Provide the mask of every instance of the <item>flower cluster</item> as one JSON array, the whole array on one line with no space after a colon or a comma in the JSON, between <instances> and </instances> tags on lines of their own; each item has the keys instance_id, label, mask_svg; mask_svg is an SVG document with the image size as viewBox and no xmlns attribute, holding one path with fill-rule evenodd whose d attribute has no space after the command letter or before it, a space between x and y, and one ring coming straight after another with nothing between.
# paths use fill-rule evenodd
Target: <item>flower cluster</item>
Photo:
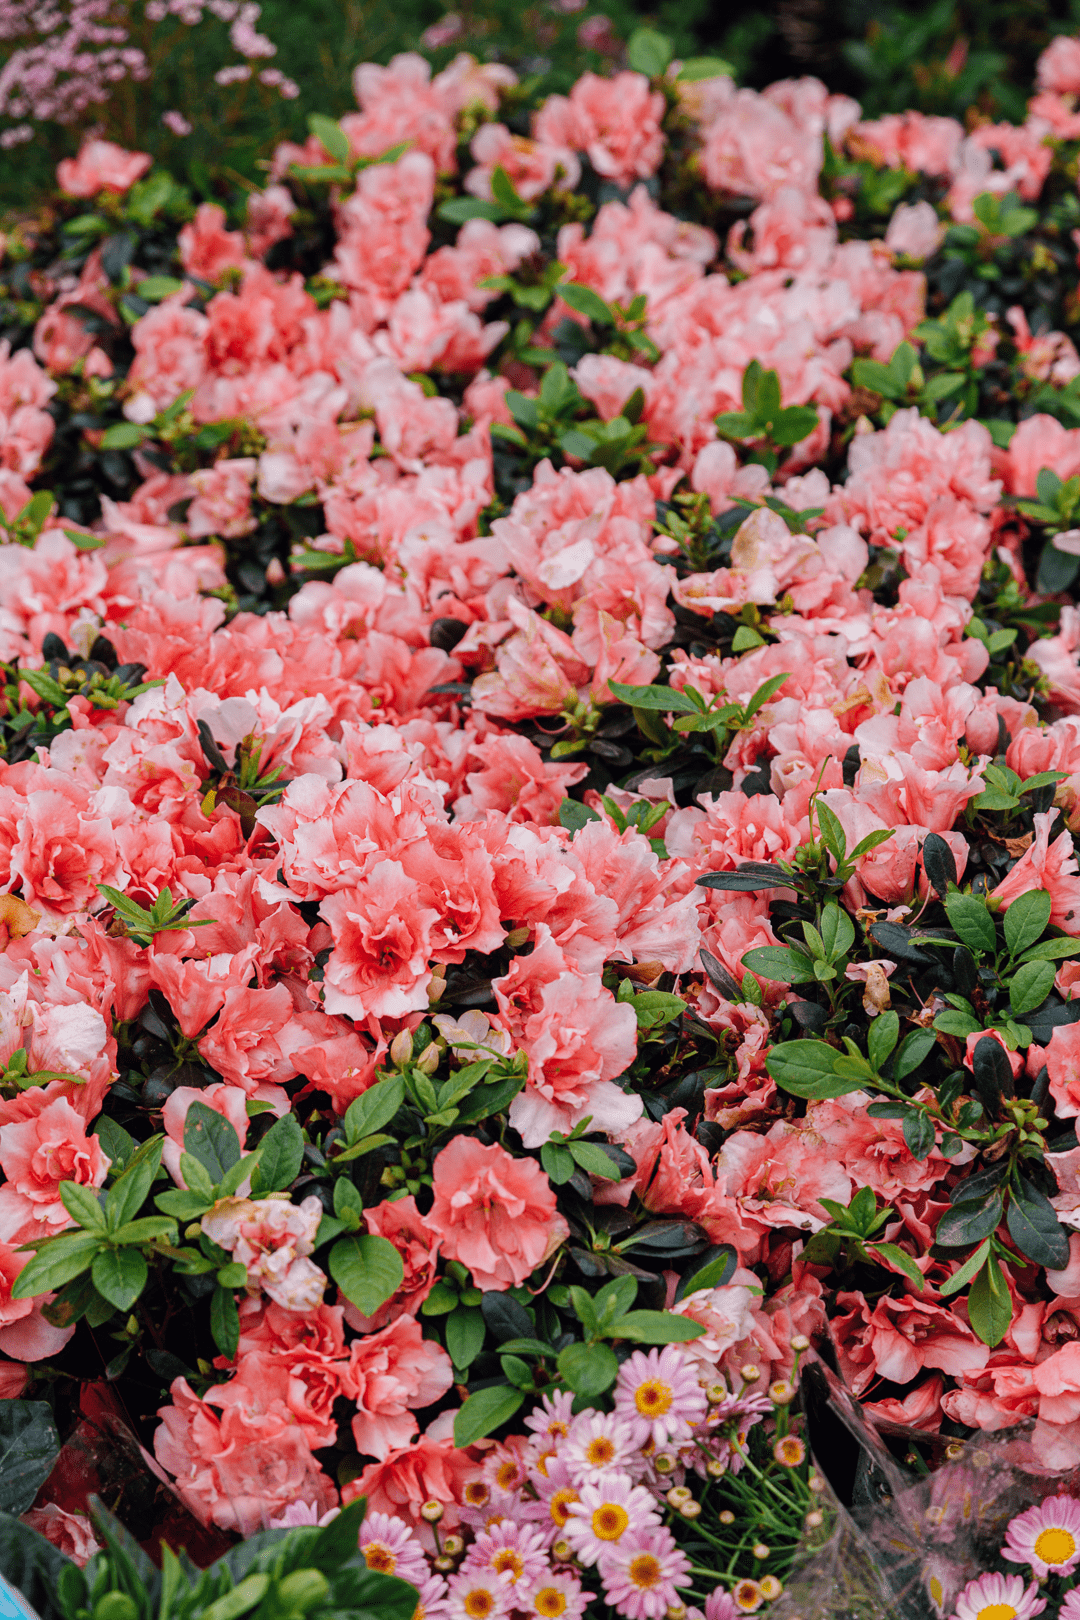
<instances>
[{"instance_id":1,"label":"flower cluster","mask_svg":"<svg viewBox=\"0 0 1080 1620\"><path fill-rule=\"evenodd\" d=\"M273 150L263 190L198 205L145 155L91 136L59 169L60 199L3 237L0 457L0 1392L22 1424L90 1365L127 1384L135 1438L193 1519L220 1534L317 1521L364 1494L371 1557L416 1579L429 1617L578 1616L593 1597L632 1620L703 1602L706 1620L754 1610L779 1589L781 1531L822 1523L788 1411L803 1354L824 1352L871 1419L925 1438L1028 1421L1045 1467L1061 1468L1080 1438L1080 867L1080 609L1080 364L1069 331L1080 43L1049 50L1024 124L963 126L910 113L875 121L809 78L754 91L666 66L583 78L533 108L511 69L461 54L437 75L415 54L355 70L356 108ZM254 6L212 5L246 63L271 56ZM1035 1602L1009 1571L971 1613ZM157 10L193 26L199 4Z\"/></svg>"}]
</instances>

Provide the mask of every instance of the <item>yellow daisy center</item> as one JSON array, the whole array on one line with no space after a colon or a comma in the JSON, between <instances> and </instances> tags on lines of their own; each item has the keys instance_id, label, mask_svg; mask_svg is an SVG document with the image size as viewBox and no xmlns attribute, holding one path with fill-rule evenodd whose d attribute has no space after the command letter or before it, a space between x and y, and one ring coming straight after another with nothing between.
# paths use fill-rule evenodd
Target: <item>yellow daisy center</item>
<instances>
[{"instance_id":1,"label":"yellow daisy center","mask_svg":"<svg viewBox=\"0 0 1080 1620\"><path fill-rule=\"evenodd\" d=\"M550 1501L550 1514L555 1523L561 1528L565 1526L569 1517L569 1506L580 1499L574 1490L568 1488L555 1493Z\"/></svg>"},{"instance_id":2,"label":"yellow daisy center","mask_svg":"<svg viewBox=\"0 0 1080 1620\"><path fill-rule=\"evenodd\" d=\"M977 1620L1015 1620L1017 1612L1014 1606L1007 1602L990 1603L982 1608L977 1612Z\"/></svg>"},{"instance_id":3,"label":"yellow daisy center","mask_svg":"<svg viewBox=\"0 0 1080 1620\"><path fill-rule=\"evenodd\" d=\"M585 1455L587 1461L592 1465L603 1468L612 1462L616 1453L616 1449L611 1439L605 1435L593 1439L586 1448Z\"/></svg>"},{"instance_id":4,"label":"yellow daisy center","mask_svg":"<svg viewBox=\"0 0 1080 1620\"><path fill-rule=\"evenodd\" d=\"M464 1608L469 1620L489 1620L495 1609L495 1601L493 1595L488 1591L481 1588L468 1593L464 1600Z\"/></svg>"},{"instance_id":5,"label":"yellow daisy center","mask_svg":"<svg viewBox=\"0 0 1080 1620\"><path fill-rule=\"evenodd\" d=\"M490 1494L488 1486L481 1480L474 1480L466 1485L464 1492L466 1502L473 1506L482 1506L488 1501Z\"/></svg>"},{"instance_id":6,"label":"yellow daisy center","mask_svg":"<svg viewBox=\"0 0 1080 1620\"><path fill-rule=\"evenodd\" d=\"M658 1559L650 1554L640 1554L631 1560L628 1571L629 1579L641 1589L648 1590L658 1585L662 1578L662 1570Z\"/></svg>"},{"instance_id":7,"label":"yellow daisy center","mask_svg":"<svg viewBox=\"0 0 1080 1620\"><path fill-rule=\"evenodd\" d=\"M503 1463L498 1469L496 1476L496 1480L499 1486L508 1490L514 1489L520 1479L520 1471L516 1464L508 1461Z\"/></svg>"},{"instance_id":8,"label":"yellow daisy center","mask_svg":"<svg viewBox=\"0 0 1080 1620\"><path fill-rule=\"evenodd\" d=\"M495 1573L500 1574L509 1572L514 1582L518 1581L524 1570L524 1562L520 1555L512 1548L504 1548L497 1552L492 1559L491 1566Z\"/></svg>"},{"instance_id":9,"label":"yellow daisy center","mask_svg":"<svg viewBox=\"0 0 1080 1620\"><path fill-rule=\"evenodd\" d=\"M368 1544L362 1549L368 1569L382 1573L392 1575L396 1568L396 1557L390 1549L383 1544L373 1542Z\"/></svg>"},{"instance_id":10,"label":"yellow daisy center","mask_svg":"<svg viewBox=\"0 0 1080 1620\"><path fill-rule=\"evenodd\" d=\"M606 1503L594 1511L591 1522L594 1535L599 1539L607 1541L617 1541L629 1526L629 1517L624 1508L615 1503Z\"/></svg>"},{"instance_id":11,"label":"yellow daisy center","mask_svg":"<svg viewBox=\"0 0 1080 1620\"><path fill-rule=\"evenodd\" d=\"M634 1397L637 1410L643 1417L652 1418L663 1416L672 1406L673 1396L671 1388L658 1379L645 1381L637 1390Z\"/></svg>"},{"instance_id":12,"label":"yellow daisy center","mask_svg":"<svg viewBox=\"0 0 1080 1620\"><path fill-rule=\"evenodd\" d=\"M551 1620L555 1620L566 1610L566 1597L556 1587L541 1588L536 1594L533 1600L534 1612Z\"/></svg>"},{"instance_id":13,"label":"yellow daisy center","mask_svg":"<svg viewBox=\"0 0 1080 1620\"><path fill-rule=\"evenodd\" d=\"M1067 1530L1059 1526L1054 1526L1042 1530L1034 1542L1034 1551L1036 1556L1048 1565L1056 1565L1064 1563L1074 1556L1077 1550L1077 1543L1073 1535Z\"/></svg>"}]
</instances>

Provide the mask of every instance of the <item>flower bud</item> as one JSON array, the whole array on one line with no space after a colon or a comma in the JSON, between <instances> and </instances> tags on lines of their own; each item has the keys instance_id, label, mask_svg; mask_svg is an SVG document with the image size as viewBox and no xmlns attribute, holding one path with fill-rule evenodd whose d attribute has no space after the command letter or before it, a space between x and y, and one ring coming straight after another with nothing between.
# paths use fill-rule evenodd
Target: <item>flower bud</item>
<instances>
[{"instance_id":1,"label":"flower bud","mask_svg":"<svg viewBox=\"0 0 1080 1620\"><path fill-rule=\"evenodd\" d=\"M442 1573L448 1573L454 1571L456 1567L456 1562L454 1558L445 1555L441 1555L433 1560L433 1567L438 1571Z\"/></svg>"},{"instance_id":2,"label":"flower bud","mask_svg":"<svg viewBox=\"0 0 1080 1620\"><path fill-rule=\"evenodd\" d=\"M692 1498L683 1504L679 1510L680 1514L684 1519L692 1521L700 1516L702 1510L700 1503Z\"/></svg>"},{"instance_id":3,"label":"flower bud","mask_svg":"<svg viewBox=\"0 0 1080 1620\"><path fill-rule=\"evenodd\" d=\"M775 1406L788 1406L795 1397L795 1387L786 1380L777 1380L769 1387L769 1396Z\"/></svg>"},{"instance_id":4,"label":"flower bud","mask_svg":"<svg viewBox=\"0 0 1080 1620\"><path fill-rule=\"evenodd\" d=\"M748 1363L739 1368L741 1378L745 1384L757 1382L761 1376L760 1368L756 1364Z\"/></svg>"},{"instance_id":5,"label":"flower bud","mask_svg":"<svg viewBox=\"0 0 1080 1620\"><path fill-rule=\"evenodd\" d=\"M406 1029L399 1032L390 1043L389 1054L391 1061L395 1066L400 1067L408 1064L412 1057L414 1043L411 1031Z\"/></svg>"},{"instance_id":6,"label":"flower bud","mask_svg":"<svg viewBox=\"0 0 1080 1620\"><path fill-rule=\"evenodd\" d=\"M791 1348L797 1352L802 1352L806 1350L810 1347L810 1341L808 1337L802 1333L792 1338L791 1343Z\"/></svg>"},{"instance_id":7,"label":"flower bud","mask_svg":"<svg viewBox=\"0 0 1080 1620\"><path fill-rule=\"evenodd\" d=\"M554 1542L551 1549L553 1557L559 1562L568 1562L572 1557L572 1549L570 1544L566 1539L561 1539Z\"/></svg>"},{"instance_id":8,"label":"flower bud","mask_svg":"<svg viewBox=\"0 0 1080 1620\"><path fill-rule=\"evenodd\" d=\"M443 1538L442 1545L444 1555L452 1559L459 1557L464 1550L464 1539L457 1535L448 1535Z\"/></svg>"},{"instance_id":9,"label":"flower bud","mask_svg":"<svg viewBox=\"0 0 1080 1620\"><path fill-rule=\"evenodd\" d=\"M727 1464L719 1458L709 1458L706 1464L706 1473L711 1478L722 1478L727 1471Z\"/></svg>"},{"instance_id":10,"label":"flower bud","mask_svg":"<svg viewBox=\"0 0 1080 1620\"><path fill-rule=\"evenodd\" d=\"M424 1073L429 1075L435 1072L438 1067L440 1059L439 1047L433 1042L426 1047L417 1060L415 1066Z\"/></svg>"},{"instance_id":11,"label":"flower bud","mask_svg":"<svg viewBox=\"0 0 1080 1620\"><path fill-rule=\"evenodd\" d=\"M422 1504L420 1511L421 1516L427 1523L436 1524L441 1520L444 1514L444 1507L438 1500L430 1499Z\"/></svg>"},{"instance_id":12,"label":"flower bud","mask_svg":"<svg viewBox=\"0 0 1080 1620\"><path fill-rule=\"evenodd\" d=\"M735 1522L735 1516L733 1512L729 1510L722 1510L718 1516L721 1523L729 1526Z\"/></svg>"},{"instance_id":13,"label":"flower bud","mask_svg":"<svg viewBox=\"0 0 1080 1620\"><path fill-rule=\"evenodd\" d=\"M124 1593L113 1591L104 1595L94 1607L94 1620L137 1620L138 1611L134 1600Z\"/></svg>"},{"instance_id":14,"label":"flower bud","mask_svg":"<svg viewBox=\"0 0 1080 1620\"><path fill-rule=\"evenodd\" d=\"M781 1595L783 1590L782 1584L775 1576L765 1575L759 1583L763 1593L768 1600L773 1601Z\"/></svg>"},{"instance_id":15,"label":"flower bud","mask_svg":"<svg viewBox=\"0 0 1080 1620\"><path fill-rule=\"evenodd\" d=\"M666 1612L666 1620L683 1620L687 1613L686 1605L678 1602L668 1605Z\"/></svg>"},{"instance_id":16,"label":"flower bud","mask_svg":"<svg viewBox=\"0 0 1080 1620\"><path fill-rule=\"evenodd\" d=\"M757 1559L762 1560L769 1557L771 1550L768 1545L762 1542L756 1542L752 1549L753 1556Z\"/></svg>"},{"instance_id":17,"label":"flower bud","mask_svg":"<svg viewBox=\"0 0 1080 1620\"><path fill-rule=\"evenodd\" d=\"M666 1492L666 1501L675 1509L681 1508L684 1503L692 1500L692 1492L685 1486L677 1486Z\"/></svg>"},{"instance_id":18,"label":"flower bud","mask_svg":"<svg viewBox=\"0 0 1080 1620\"><path fill-rule=\"evenodd\" d=\"M805 1516L804 1523L806 1529L811 1530L820 1527L824 1521L824 1514L819 1510L813 1510Z\"/></svg>"},{"instance_id":19,"label":"flower bud","mask_svg":"<svg viewBox=\"0 0 1080 1620\"><path fill-rule=\"evenodd\" d=\"M823 1478L815 1473L811 1473L808 1479L808 1487L811 1492L817 1494L823 1493L826 1488L826 1483Z\"/></svg>"},{"instance_id":20,"label":"flower bud","mask_svg":"<svg viewBox=\"0 0 1080 1620\"><path fill-rule=\"evenodd\" d=\"M675 1470L678 1465L677 1457L670 1452L662 1451L655 1454L653 1461L656 1472L662 1475L669 1474Z\"/></svg>"},{"instance_id":21,"label":"flower bud","mask_svg":"<svg viewBox=\"0 0 1080 1620\"><path fill-rule=\"evenodd\" d=\"M728 1392L726 1385L722 1380L709 1384L706 1390L706 1395L709 1402L715 1404L722 1402L727 1398Z\"/></svg>"}]
</instances>

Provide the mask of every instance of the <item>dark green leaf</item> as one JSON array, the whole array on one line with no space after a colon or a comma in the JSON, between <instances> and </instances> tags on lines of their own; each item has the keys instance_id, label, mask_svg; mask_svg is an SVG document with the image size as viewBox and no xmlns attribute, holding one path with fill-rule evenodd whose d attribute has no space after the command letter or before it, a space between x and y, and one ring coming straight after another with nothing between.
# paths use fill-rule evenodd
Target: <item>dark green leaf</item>
<instances>
[{"instance_id":1,"label":"dark green leaf","mask_svg":"<svg viewBox=\"0 0 1080 1620\"><path fill-rule=\"evenodd\" d=\"M1029 961L1018 967L1009 986L1010 1005L1013 1015L1018 1018L1042 1005L1053 987L1056 974L1054 961Z\"/></svg>"},{"instance_id":2,"label":"dark green leaf","mask_svg":"<svg viewBox=\"0 0 1080 1620\"><path fill-rule=\"evenodd\" d=\"M979 1271L990 1252L990 1239L986 1238L968 1259L939 1289L940 1297L949 1297L968 1285Z\"/></svg>"},{"instance_id":3,"label":"dark green leaf","mask_svg":"<svg viewBox=\"0 0 1080 1620\"><path fill-rule=\"evenodd\" d=\"M1000 1223L1003 1211L1003 1199L1000 1192L995 1192L989 1198L975 1202L959 1202L944 1212L939 1221L935 1234L935 1241L944 1247L964 1247L981 1241L992 1234Z\"/></svg>"},{"instance_id":4,"label":"dark green leaf","mask_svg":"<svg viewBox=\"0 0 1080 1620\"><path fill-rule=\"evenodd\" d=\"M344 1121L347 1140L350 1145L373 1133L380 1131L392 1121L404 1101L404 1079L399 1075L394 1075L379 1081L353 1100L346 1111Z\"/></svg>"},{"instance_id":5,"label":"dark green leaf","mask_svg":"<svg viewBox=\"0 0 1080 1620\"><path fill-rule=\"evenodd\" d=\"M589 1400L595 1400L606 1392L614 1382L618 1373L619 1364L613 1351L605 1344L588 1345L575 1343L562 1350L557 1358L558 1373L575 1393Z\"/></svg>"},{"instance_id":6,"label":"dark green leaf","mask_svg":"<svg viewBox=\"0 0 1080 1620\"><path fill-rule=\"evenodd\" d=\"M69 1215L84 1229L104 1235L106 1229L105 1214L94 1191L90 1188L74 1182L61 1182L59 1189L62 1202Z\"/></svg>"},{"instance_id":7,"label":"dark green leaf","mask_svg":"<svg viewBox=\"0 0 1080 1620\"><path fill-rule=\"evenodd\" d=\"M41 1620L61 1620L62 1615L74 1614L77 1608L85 1605L85 1581L77 1567L57 1548L12 1514L0 1511L0 1576L23 1596Z\"/></svg>"},{"instance_id":8,"label":"dark green leaf","mask_svg":"<svg viewBox=\"0 0 1080 1620\"><path fill-rule=\"evenodd\" d=\"M971 1288L968 1297L968 1314L971 1327L983 1342L993 1348L1004 1338L1012 1319L1012 1307L1009 1289L996 1258L990 1254Z\"/></svg>"},{"instance_id":9,"label":"dark green leaf","mask_svg":"<svg viewBox=\"0 0 1080 1620\"><path fill-rule=\"evenodd\" d=\"M131 1156L124 1172L113 1185L106 1198L105 1213L110 1226L114 1228L126 1223L136 1216L148 1197L160 1164L164 1137L158 1134L140 1145Z\"/></svg>"},{"instance_id":10,"label":"dark green leaf","mask_svg":"<svg viewBox=\"0 0 1080 1620\"><path fill-rule=\"evenodd\" d=\"M913 1258L897 1245L890 1242L881 1242L871 1244L870 1250L902 1272L920 1292L924 1287L924 1280Z\"/></svg>"},{"instance_id":11,"label":"dark green leaf","mask_svg":"<svg viewBox=\"0 0 1080 1620\"><path fill-rule=\"evenodd\" d=\"M565 798L559 805L559 821L561 826L576 833L590 821L597 821L601 819L597 811L573 799Z\"/></svg>"},{"instance_id":12,"label":"dark green leaf","mask_svg":"<svg viewBox=\"0 0 1080 1620\"><path fill-rule=\"evenodd\" d=\"M1007 1215L1008 1229L1019 1250L1029 1259L1049 1270L1064 1270L1069 1261L1069 1241L1067 1232L1058 1219L1056 1212L1046 1196L1021 1176L1011 1189Z\"/></svg>"},{"instance_id":13,"label":"dark green leaf","mask_svg":"<svg viewBox=\"0 0 1080 1620\"><path fill-rule=\"evenodd\" d=\"M742 966L767 979L782 983L795 984L814 981L816 977L813 960L803 952L790 947L776 946L768 946L751 949L743 955Z\"/></svg>"},{"instance_id":14,"label":"dark green leaf","mask_svg":"<svg viewBox=\"0 0 1080 1620\"><path fill-rule=\"evenodd\" d=\"M651 990L634 995L631 1001L639 1026L646 1028L658 1027L668 1023L679 1016L686 1008L686 1002L679 997L667 992Z\"/></svg>"},{"instance_id":15,"label":"dark green leaf","mask_svg":"<svg viewBox=\"0 0 1080 1620\"><path fill-rule=\"evenodd\" d=\"M1006 943L1012 955L1016 956L1040 939L1049 922L1052 903L1049 893L1042 890L1031 890L1015 899L1005 913L1003 929Z\"/></svg>"},{"instance_id":16,"label":"dark green leaf","mask_svg":"<svg viewBox=\"0 0 1080 1620\"><path fill-rule=\"evenodd\" d=\"M869 1058L875 1070L880 1071L897 1045L899 1037L899 1018L896 1012L890 1009L880 1014L871 1021L867 1038Z\"/></svg>"},{"instance_id":17,"label":"dark green leaf","mask_svg":"<svg viewBox=\"0 0 1080 1620\"><path fill-rule=\"evenodd\" d=\"M977 1202L987 1197L1002 1184L1008 1172L1008 1160L1002 1159L985 1167L984 1169L957 1183L949 1195L952 1204Z\"/></svg>"},{"instance_id":18,"label":"dark green leaf","mask_svg":"<svg viewBox=\"0 0 1080 1620\"><path fill-rule=\"evenodd\" d=\"M718 1251L700 1269L680 1282L676 1295L676 1302L692 1293L700 1290L716 1288L726 1284L738 1266L738 1252L729 1244L719 1245Z\"/></svg>"},{"instance_id":19,"label":"dark green leaf","mask_svg":"<svg viewBox=\"0 0 1080 1620\"><path fill-rule=\"evenodd\" d=\"M973 1088L989 1117L995 1116L1003 1099L1010 1100L1016 1094L1009 1057L998 1040L988 1034L976 1042L972 1054Z\"/></svg>"},{"instance_id":20,"label":"dark green leaf","mask_svg":"<svg viewBox=\"0 0 1080 1620\"><path fill-rule=\"evenodd\" d=\"M635 686L616 682L609 682L609 688L619 701L640 709L693 714L700 712L697 705L681 691L666 686L648 685Z\"/></svg>"},{"instance_id":21,"label":"dark green leaf","mask_svg":"<svg viewBox=\"0 0 1080 1620\"><path fill-rule=\"evenodd\" d=\"M231 1361L237 1355L240 1328L238 1311L233 1291L217 1285L211 1298L210 1307L210 1324L212 1337L220 1352Z\"/></svg>"},{"instance_id":22,"label":"dark green leaf","mask_svg":"<svg viewBox=\"0 0 1080 1620\"><path fill-rule=\"evenodd\" d=\"M528 1338L535 1336L535 1326L527 1311L507 1292L491 1290L484 1293L481 1300L481 1307L486 1323L494 1338L501 1344L513 1339Z\"/></svg>"},{"instance_id":23,"label":"dark green leaf","mask_svg":"<svg viewBox=\"0 0 1080 1620\"><path fill-rule=\"evenodd\" d=\"M0 1509L11 1514L21 1514L31 1506L40 1487L50 1473L61 1447L50 1406L44 1402L3 1399L0 1403Z\"/></svg>"},{"instance_id":24,"label":"dark green leaf","mask_svg":"<svg viewBox=\"0 0 1080 1620\"><path fill-rule=\"evenodd\" d=\"M948 893L950 885L955 886L957 882L957 870L952 850L946 840L937 833L929 833L924 841L922 853L924 867L929 881L939 899L944 899Z\"/></svg>"},{"instance_id":25,"label":"dark green leaf","mask_svg":"<svg viewBox=\"0 0 1080 1620\"><path fill-rule=\"evenodd\" d=\"M568 1151L574 1160L588 1175L614 1182L621 1181L622 1175L613 1158L601 1144L579 1141L568 1143Z\"/></svg>"},{"instance_id":26,"label":"dark green leaf","mask_svg":"<svg viewBox=\"0 0 1080 1620\"><path fill-rule=\"evenodd\" d=\"M705 1330L701 1325L685 1317L662 1311L643 1310L630 1312L618 1319L609 1331L612 1336L638 1343L644 1343L656 1345L687 1342L702 1336Z\"/></svg>"},{"instance_id":27,"label":"dark green leaf","mask_svg":"<svg viewBox=\"0 0 1080 1620\"><path fill-rule=\"evenodd\" d=\"M64 1234L44 1244L25 1266L11 1286L12 1299L31 1298L42 1293L55 1291L88 1269L101 1241L96 1234L79 1231Z\"/></svg>"},{"instance_id":28,"label":"dark green leaf","mask_svg":"<svg viewBox=\"0 0 1080 1620\"><path fill-rule=\"evenodd\" d=\"M809 1099L836 1098L860 1089L863 1082L855 1078L847 1078L836 1073L835 1065L841 1054L825 1042L818 1040L798 1040L778 1044L772 1048L766 1063L767 1070L776 1083L791 1094Z\"/></svg>"},{"instance_id":29,"label":"dark green leaf","mask_svg":"<svg viewBox=\"0 0 1080 1620\"><path fill-rule=\"evenodd\" d=\"M561 1144L547 1143L541 1147L540 1154L542 1167L554 1186L562 1185L569 1181L575 1172L575 1162L569 1148Z\"/></svg>"},{"instance_id":30,"label":"dark green leaf","mask_svg":"<svg viewBox=\"0 0 1080 1620\"><path fill-rule=\"evenodd\" d=\"M522 1391L506 1385L480 1390L469 1396L454 1418L454 1445L462 1449L491 1434L512 1418L523 1404L525 1397Z\"/></svg>"},{"instance_id":31,"label":"dark green leaf","mask_svg":"<svg viewBox=\"0 0 1080 1620\"><path fill-rule=\"evenodd\" d=\"M749 892L785 886L791 881L781 868L763 863L743 863L732 872L715 872L703 874L695 880L699 886L734 892Z\"/></svg>"},{"instance_id":32,"label":"dark green leaf","mask_svg":"<svg viewBox=\"0 0 1080 1620\"><path fill-rule=\"evenodd\" d=\"M903 1133L906 1144L914 1159L921 1161L927 1158L935 1146L935 1128L925 1113L912 1110L906 1116L903 1123Z\"/></svg>"}]
</instances>

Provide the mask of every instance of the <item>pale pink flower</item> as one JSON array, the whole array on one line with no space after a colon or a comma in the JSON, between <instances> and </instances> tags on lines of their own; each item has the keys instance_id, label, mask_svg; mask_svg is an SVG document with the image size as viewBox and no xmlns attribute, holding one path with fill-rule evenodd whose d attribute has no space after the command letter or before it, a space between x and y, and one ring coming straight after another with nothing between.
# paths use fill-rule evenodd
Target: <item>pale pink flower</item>
<instances>
[{"instance_id":1,"label":"pale pink flower","mask_svg":"<svg viewBox=\"0 0 1080 1620\"><path fill-rule=\"evenodd\" d=\"M659 1524L659 1514L652 1494L643 1486L635 1485L628 1474L612 1472L596 1483L581 1484L578 1499L568 1504L565 1535L580 1561L587 1566L595 1565L627 1534L633 1535Z\"/></svg>"},{"instance_id":2,"label":"pale pink flower","mask_svg":"<svg viewBox=\"0 0 1080 1620\"><path fill-rule=\"evenodd\" d=\"M1046 1601L1038 1596L1039 1586L1033 1581L1026 1588L1022 1576L987 1573L968 1582L958 1596L952 1620L1000 1620L1008 1615L1011 1620L1030 1620L1046 1608Z\"/></svg>"},{"instance_id":3,"label":"pale pink flower","mask_svg":"<svg viewBox=\"0 0 1080 1620\"><path fill-rule=\"evenodd\" d=\"M615 1392L615 1415L628 1424L634 1443L641 1447L651 1440L657 1448L673 1442L679 1443L689 1438L692 1427L704 1418L707 1407L706 1395L698 1381L696 1364L685 1356L674 1344L658 1350L634 1351L620 1369Z\"/></svg>"},{"instance_id":4,"label":"pale pink flower","mask_svg":"<svg viewBox=\"0 0 1080 1620\"><path fill-rule=\"evenodd\" d=\"M576 1482L597 1482L610 1470L628 1470L637 1449L630 1426L615 1414L585 1410L574 1420L568 1436L559 1448L559 1453Z\"/></svg>"},{"instance_id":5,"label":"pale pink flower","mask_svg":"<svg viewBox=\"0 0 1080 1620\"><path fill-rule=\"evenodd\" d=\"M427 1578L429 1570L424 1552L409 1526L400 1518L380 1512L368 1512L360 1528L359 1543L360 1551L368 1568L381 1574L395 1576L419 1587Z\"/></svg>"},{"instance_id":6,"label":"pale pink flower","mask_svg":"<svg viewBox=\"0 0 1080 1620\"><path fill-rule=\"evenodd\" d=\"M679 1603L678 1587L690 1583L690 1560L678 1547L669 1530L663 1527L634 1530L621 1539L617 1547L605 1553L600 1568L606 1600L627 1620L661 1620L671 1606Z\"/></svg>"},{"instance_id":7,"label":"pale pink flower","mask_svg":"<svg viewBox=\"0 0 1080 1620\"><path fill-rule=\"evenodd\" d=\"M1044 1580L1049 1574L1070 1575L1080 1561L1080 1504L1071 1496L1058 1494L1047 1498L1013 1518L1008 1525L1002 1555L1008 1562L1028 1564L1037 1579Z\"/></svg>"},{"instance_id":8,"label":"pale pink flower","mask_svg":"<svg viewBox=\"0 0 1080 1620\"><path fill-rule=\"evenodd\" d=\"M262 1291L286 1310L311 1312L320 1304L327 1282L325 1275L309 1258L323 1213L321 1202L310 1196L297 1205L273 1197L255 1200L231 1197L220 1200L202 1220L202 1228L209 1237L248 1270L247 1290L254 1295Z\"/></svg>"}]
</instances>

